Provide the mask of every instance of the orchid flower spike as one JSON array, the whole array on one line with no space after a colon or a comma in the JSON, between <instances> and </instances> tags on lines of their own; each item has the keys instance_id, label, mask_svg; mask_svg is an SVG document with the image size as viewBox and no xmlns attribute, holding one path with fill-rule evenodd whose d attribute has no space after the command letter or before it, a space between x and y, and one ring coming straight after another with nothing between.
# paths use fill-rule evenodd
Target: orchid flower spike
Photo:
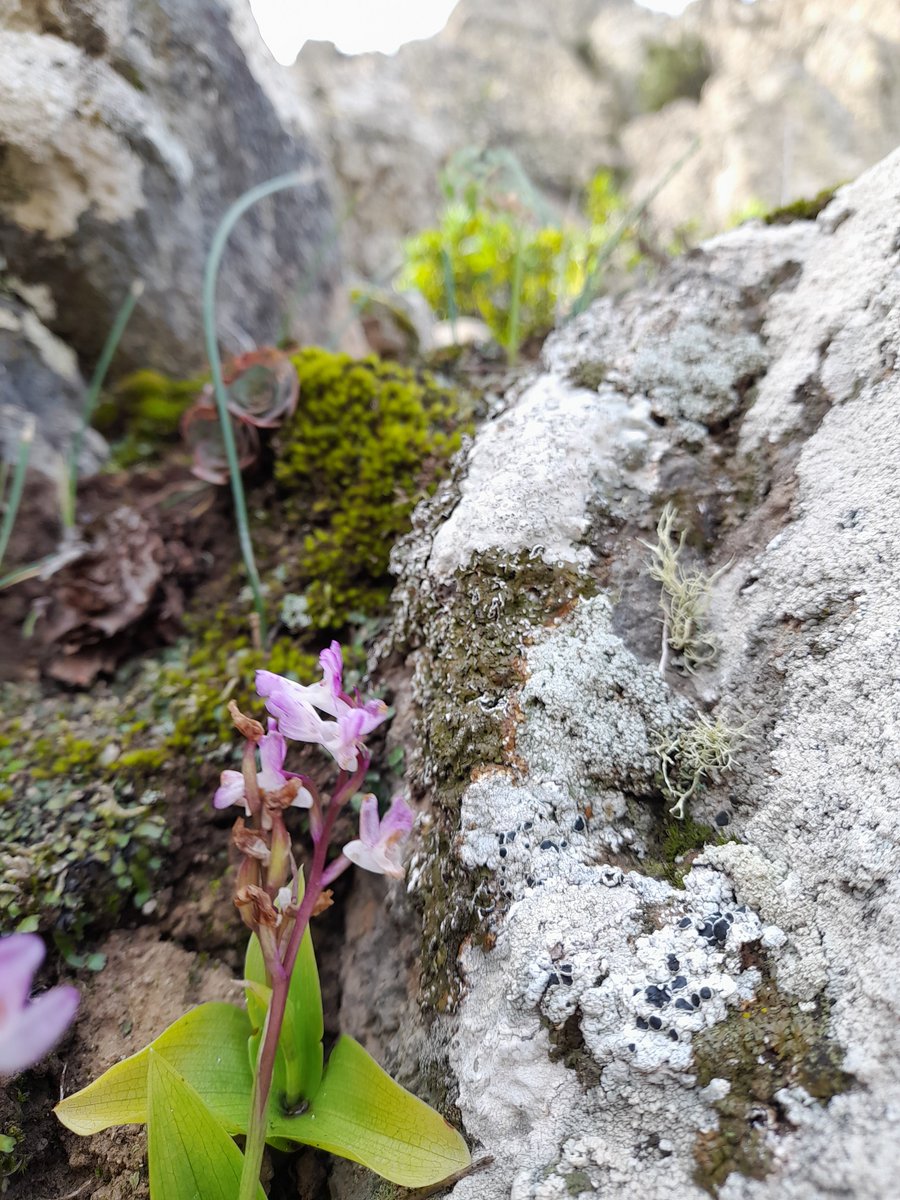
<instances>
[{"instance_id":1,"label":"orchid flower spike","mask_svg":"<svg viewBox=\"0 0 900 1200\"><path fill-rule=\"evenodd\" d=\"M343 854L354 864L364 869L396 878L402 878L404 874L402 859L406 841L413 826L414 814L402 797L396 795L383 819L379 821L377 800L374 795L368 794L363 798L360 811L360 838L344 845Z\"/></svg>"},{"instance_id":2,"label":"orchid flower spike","mask_svg":"<svg viewBox=\"0 0 900 1200\"><path fill-rule=\"evenodd\" d=\"M343 692L341 646L334 640L319 656L324 678L313 685L301 685L269 671L258 671L256 677L257 692L264 700L269 713L278 719L279 728L288 738L321 745L332 754L341 769L353 772L357 767L365 737L387 718L387 706L380 700L361 701L358 696L352 697ZM326 721L320 714L334 719Z\"/></svg>"},{"instance_id":3,"label":"orchid flower spike","mask_svg":"<svg viewBox=\"0 0 900 1200\"><path fill-rule=\"evenodd\" d=\"M268 723L269 732L263 735L258 742L261 769L257 774L257 782L261 793L276 793L282 791L290 781L300 779L298 774L283 771L287 745L285 737L278 729L277 722L271 718ZM222 809L238 803L243 804L246 812L250 814L249 802L246 796L244 776L240 771L226 770L221 773L220 785L214 796L214 807ZM291 802L292 807L309 808L312 804L312 797L309 791L301 786Z\"/></svg>"},{"instance_id":4,"label":"orchid flower spike","mask_svg":"<svg viewBox=\"0 0 900 1200\"><path fill-rule=\"evenodd\" d=\"M28 998L34 974L44 957L45 948L40 938L32 934L14 934L0 939L0 1077L11 1076L33 1065L46 1055L60 1039L74 1017L80 998L75 987L63 986L53 988L30 1002Z\"/></svg>"}]
</instances>

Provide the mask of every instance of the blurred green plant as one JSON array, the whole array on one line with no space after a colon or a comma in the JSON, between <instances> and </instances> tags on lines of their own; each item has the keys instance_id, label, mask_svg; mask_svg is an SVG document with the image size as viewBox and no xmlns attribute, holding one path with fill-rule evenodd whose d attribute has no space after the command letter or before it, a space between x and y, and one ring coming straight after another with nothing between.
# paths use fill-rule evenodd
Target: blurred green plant
<instances>
[{"instance_id":1,"label":"blurred green plant","mask_svg":"<svg viewBox=\"0 0 900 1200\"><path fill-rule=\"evenodd\" d=\"M122 470L158 462L166 448L178 444L181 439L180 424L186 410L208 381L208 376L199 376L182 381L151 369L142 368L117 381L111 392L106 393L96 408L93 424L110 443L111 452L107 470Z\"/></svg>"},{"instance_id":2,"label":"blurred green plant","mask_svg":"<svg viewBox=\"0 0 900 1200\"><path fill-rule=\"evenodd\" d=\"M458 316L473 316L483 320L513 363L524 340L546 332L568 314L572 302L582 294L588 281L596 276L601 254L608 260L612 237L616 246L631 239L630 229L613 229L613 217L625 211L625 203L610 171L599 171L588 186L580 215L563 220L539 193L513 155L505 151L478 153L468 150L454 156L440 180L445 201L437 226L408 239L404 248L405 265L397 284L402 289L420 291L437 316L454 324Z\"/></svg>"},{"instance_id":3,"label":"blurred green plant","mask_svg":"<svg viewBox=\"0 0 900 1200\"><path fill-rule=\"evenodd\" d=\"M646 112L656 112L678 98L699 99L703 86L711 74L712 64L706 44L699 36L684 32L676 41L661 40L652 42L647 46L644 65L638 81L638 92L641 108Z\"/></svg>"}]
</instances>

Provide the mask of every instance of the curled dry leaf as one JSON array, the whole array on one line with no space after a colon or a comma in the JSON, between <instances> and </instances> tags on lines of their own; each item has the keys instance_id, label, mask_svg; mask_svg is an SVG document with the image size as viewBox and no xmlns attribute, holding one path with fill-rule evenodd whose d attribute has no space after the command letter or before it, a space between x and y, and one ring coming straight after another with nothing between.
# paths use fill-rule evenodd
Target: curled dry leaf
<instances>
[{"instance_id":1,"label":"curled dry leaf","mask_svg":"<svg viewBox=\"0 0 900 1200\"><path fill-rule=\"evenodd\" d=\"M184 414L181 424L182 434L193 452L192 473L199 478L214 484L221 485L228 482L229 473L218 413L215 405L205 401L205 389L199 401ZM259 450L259 436L255 427L232 416L231 423L236 445L239 465L242 470L256 462Z\"/></svg>"},{"instance_id":2,"label":"curled dry leaf","mask_svg":"<svg viewBox=\"0 0 900 1200\"><path fill-rule=\"evenodd\" d=\"M225 377L229 410L238 419L257 428L276 428L295 411L299 394L299 381L296 368L285 353L272 347L265 347L240 356L230 364Z\"/></svg>"},{"instance_id":3,"label":"curled dry leaf","mask_svg":"<svg viewBox=\"0 0 900 1200\"><path fill-rule=\"evenodd\" d=\"M145 515L128 505L121 505L97 517L82 530L78 555L53 574L41 603L43 618L37 626L46 654L45 671L60 682L86 687L99 673L113 670L125 649L133 648L136 629L149 619L157 628L171 622L173 626L182 613L183 597L174 577L186 568L180 557L188 552L177 542L166 543Z\"/></svg>"}]
</instances>

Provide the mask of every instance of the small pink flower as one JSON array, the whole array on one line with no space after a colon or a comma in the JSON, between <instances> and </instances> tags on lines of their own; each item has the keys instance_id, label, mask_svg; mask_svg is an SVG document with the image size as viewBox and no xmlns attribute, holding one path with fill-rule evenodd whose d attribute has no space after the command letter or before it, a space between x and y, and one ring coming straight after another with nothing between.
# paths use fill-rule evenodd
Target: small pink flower
<instances>
[{"instance_id":1,"label":"small pink flower","mask_svg":"<svg viewBox=\"0 0 900 1200\"><path fill-rule=\"evenodd\" d=\"M265 701L268 711L278 719L279 728L288 738L321 745L331 753L343 771L353 771L357 768L359 752L363 749L364 739L387 717L387 707L382 701L374 700L363 703L356 697L350 697L342 689L342 656L339 644L335 641L319 655L324 679L312 685L301 685L269 671L258 671L256 677L257 692ZM330 721L322 719L321 712L334 719Z\"/></svg>"},{"instance_id":2,"label":"small pink flower","mask_svg":"<svg viewBox=\"0 0 900 1200\"><path fill-rule=\"evenodd\" d=\"M34 974L44 957L45 949L40 938L32 934L14 934L0 939L0 1077L11 1076L36 1063L47 1054L60 1039L74 1017L80 998L76 988L66 986L53 988L29 1003L28 998Z\"/></svg>"},{"instance_id":3,"label":"small pink flower","mask_svg":"<svg viewBox=\"0 0 900 1200\"><path fill-rule=\"evenodd\" d=\"M414 814L401 796L395 796L388 811L379 822L377 801L374 795L369 794L363 798L360 811L360 838L349 843L343 849L343 854L352 862L363 869L401 879L404 873L402 858L405 843L413 826Z\"/></svg>"},{"instance_id":4,"label":"small pink flower","mask_svg":"<svg viewBox=\"0 0 900 1200\"><path fill-rule=\"evenodd\" d=\"M261 792L280 792L288 781L301 778L296 774L282 770L286 752L286 741L275 720L269 719L269 732L262 737L258 744L261 769L257 774L257 782ZM246 795L244 778L242 772L231 770L221 772L220 785L215 794L213 804L219 810L238 803L243 804L248 815L250 811ZM313 798L307 789L300 787L291 803L294 807L309 808Z\"/></svg>"}]
</instances>

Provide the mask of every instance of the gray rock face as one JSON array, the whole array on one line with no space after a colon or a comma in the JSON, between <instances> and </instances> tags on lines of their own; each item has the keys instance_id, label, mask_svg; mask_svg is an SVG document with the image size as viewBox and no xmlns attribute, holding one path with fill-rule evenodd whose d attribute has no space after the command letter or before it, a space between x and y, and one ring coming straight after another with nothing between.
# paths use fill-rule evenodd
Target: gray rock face
<instances>
[{"instance_id":1,"label":"gray rock face","mask_svg":"<svg viewBox=\"0 0 900 1200\"><path fill-rule=\"evenodd\" d=\"M900 138L900 29L896 6L873 3L849 6L834 0L795 4L792 0L762 0L750 6L724 0L704 0L689 7L678 25L707 43L714 69L698 101L681 99L655 113L638 116L622 130L622 147L632 175L631 188L637 196L647 191L695 138L700 148L654 202L653 212L665 229L692 221L704 232L722 228L754 202L769 208L803 198L852 178L894 148Z\"/></svg>"},{"instance_id":2,"label":"gray rock face","mask_svg":"<svg viewBox=\"0 0 900 1200\"><path fill-rule=\"evenodd\" d=\"M456 482L418 515L418 530L395 558L420 710L418 776L436 801L409 878L425 909L425 995L454 1014L440 1023L461 1117L471 1140L495 1161L453 1187L454 1200L704 1196L713 1188L726 1200L814 1200L825 1195L867 1200L894 1194L900 1155L892 1130L900 1096L900 1010L893 965L900 953L900 824L898 794L900 435L895 347L900 329L900 152L840 192L816 222L773 228L751 225L718 239L621 303L601 302L547 343L542 369L465 450ZM648 579L645 549L663 503L674 499L700 542L682 553L712 572L710 619L720 657L693 675L658 666L658 587ZM659 742L690 727L699 712L727 715L745 728L732 771L707 779L688 804L693 829L665 816Z\"/></svg>"},{"instance_id":3,"label":"gray rock face","mask_svg":"<svg viewBox=\"0 0 900 1200\"><path fill-rule=\"evenodd\" d=\"M405 78L402 58L374 54L350 57L341 54L327 43L306 43L293 70L296 86L309 96L318 109L327 140L328 155L344 197L343 211L339 219L342 237L349 260L367 279L388 284L402 263L397 238L427 226L438 208L440 195L437 177L452 144L451 131L419 104L410 84Z\"/></svg>"},{"instance_id":4,"label":"gray rock face","mask_svg":"<svg viewBox=\"0 0 900 1200\"><path fill-rule=\"evenodd\" d=\"M17 461L23 432L33 424L33 439L28 465L44 474L57 477L68 446L80 426L85 397L85 388L73 351L51 333L43 324L35 311L15 295L0 295L0 460L8 463ZM80 470L87 473L99 466L105 451L104 440L91 429L85 434Z\"/></svg>"},{"instance_id":5,"label":"gray rock face","mask_svg":"<svg viewBox=\"0 0 900 1200\"><path fill-rule=\"evenodd\" d=\"M84 359L94 360L131 281L142 277L147 289L123 341L118 363L187 372L203 361L200 303L203 264L215 226L229 204L249 187L294 169L303 173L303 186L264 202L245 217L232 236L220 276L219 323L224 347L236 351L277 337L285 322L295 333L323 337L336 273L335 233L324 173L307 133L273 104L274 82L262 77L264 59L238 12L230 29L231 7L223 0L79 0L69 3L8 2L0 7L0 252L7 272L28 285L42 284L54 304L48 326Z\"/></svg>"},{"instance_id":6,"label":"gray rock face","mask_svg":"<svg viewBox=\"0 0 900 1200\"><path fill-rule=\"evenodd\" d=\"M370 277L379 278L399 263L398 240L431 224L439 202L438 174L453 151L472 146L512 150L538 184L565 203L603 165L619 161L613 135L621 120L615 87L598 79L579 53L577 44L605 0L553 5L463 2L437 37L403 47L395 56L372 54L347 58L328 46L308 44L300 53L294 70L298 86L318 99L333 152L335 169L349 209L346 227L350 261ZM630 10L630 0L614 0L616 10Z\"/></svg>"},{"instance_id":7,"label":"gray rock face","mask_svg":"<svg viewBox=\"0 0 900 1200\"><path fill-rule=\"evenodd\" d=\"M404 46L396 56L368 55L346 58L321 46L303 48L294 71L299 88L312 91L321 105L338 175L350 212L346 225L353 265L379 279L398 255L398 240L433 223L439 199L435 178L451 153L470 146L513 150L533 180L563 211L598 167L623 169L632 198L642 201L696 140L700 146L649 206L662 230L688 227L704 236L723 228L753 205L771 209L856 177L900 142L900 36L896 5L875 0L849 6L844 0L697 0L678 18L663 17L627 0L582 0L550 5L534 0L510 4L461 1L444 31L432 39ZM678 82L685 46L704 48L711 73L699 92ZM661 110L646 111L652 95Z\"/></svg>"}]
</instances>

